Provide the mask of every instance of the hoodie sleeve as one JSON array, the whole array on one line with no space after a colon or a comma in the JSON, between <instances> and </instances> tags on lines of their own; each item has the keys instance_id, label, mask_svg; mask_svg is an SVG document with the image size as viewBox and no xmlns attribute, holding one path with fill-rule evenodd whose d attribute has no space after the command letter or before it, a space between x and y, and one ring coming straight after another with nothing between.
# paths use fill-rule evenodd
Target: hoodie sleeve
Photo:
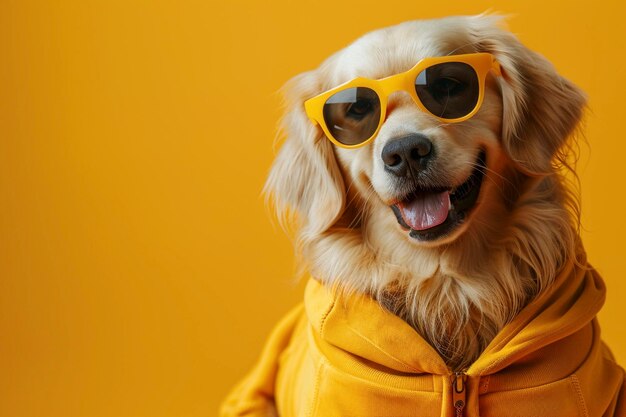
<instances>
[{"instance_id":1,"label":"hoodie sleeve","mask_svg":"<svg viewBox=\"0 0 626 417\"><path fill-rule=\"evenodd\" d=\"M223 403L220 410L220 417L278 417L274 401L275 382L278 370L280 356L288 346L295 327L304 314L304 305L300 304L286 315L276 326L268 339L260 357L253 369L241 382L234 387Z\"/></svg>"},{"instance_id":2,"label":"hoodie sleeve","mask_svg":"<svg viewBox=\"0 0 626 417\"><path fill-rule=\"evenodd\" d=\"M610 416L617 417L626 417L626 373L623 372L622 384L614 400L615 402L615 408Z\"/></svg>"},{"instance_id":3,"label":"hoodie sleeve","mask_svg":"<svg viewBox=\"0 0 626 417\"><path fill-rule=\"evenodd\" d=\"M602 417L626 417L626 372L622 367L618 365L612 352L604 342L601 342L603 355L605 363L610 367L617 370L617 372L621 377L617 388L614 392L612 399L607 409L603 414Z\"/></svg>"}]
</instances>

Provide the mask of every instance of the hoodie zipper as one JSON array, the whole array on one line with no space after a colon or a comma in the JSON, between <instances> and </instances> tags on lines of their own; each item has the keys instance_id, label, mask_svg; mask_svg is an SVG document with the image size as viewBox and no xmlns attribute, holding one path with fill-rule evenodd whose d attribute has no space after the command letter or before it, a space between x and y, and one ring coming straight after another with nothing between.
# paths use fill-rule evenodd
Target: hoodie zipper
<instances>
[{"instance_id":1,"label":"hoodie zipper","mask_svg":"<svg viewBox=\"0 0 626 417\"><path fill-rule=\"evenodd\" d=\"M466 375L462 372L455 372L452 376L452 400L453 406L455 410L455 417L463 417L464 413L464 409L466 404Z\"/></svg>"}]
</instances>

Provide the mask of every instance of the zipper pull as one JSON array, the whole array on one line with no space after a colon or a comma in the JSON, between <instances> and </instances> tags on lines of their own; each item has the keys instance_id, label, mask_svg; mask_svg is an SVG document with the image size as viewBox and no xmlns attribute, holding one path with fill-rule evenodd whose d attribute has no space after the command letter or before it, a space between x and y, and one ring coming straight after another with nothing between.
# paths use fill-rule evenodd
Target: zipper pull
<instances>
[{"instance_id":1,"label":"zipper pull","mask_svg":"<svg viewBox=\"0 0 626 417\"><path fill-rule=\"evenodd\" d=\"M462 417L463 413L466 403L466 375L462 372L455 372L452 376L452 398L453 406L455 409L456 417Z\"/></svg>"}]
</instances>

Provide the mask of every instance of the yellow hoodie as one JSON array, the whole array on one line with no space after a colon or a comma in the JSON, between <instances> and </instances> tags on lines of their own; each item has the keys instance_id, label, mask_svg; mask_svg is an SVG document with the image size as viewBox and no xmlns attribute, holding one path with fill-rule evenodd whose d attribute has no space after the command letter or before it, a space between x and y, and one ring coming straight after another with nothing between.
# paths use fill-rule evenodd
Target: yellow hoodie
<instances>
[{"instance_id":1,"label":"yellow hoodie","mask_svg":"<svg viewBox=\"0 0 626 417\"><path fill-rule=\"evenodd\" d=\"M256 367L231 393L222 406L221 416L339 417L470 416L527 417L626 416L626 387L623 370L615 363L610 352L600 339L600 330L595 316L604 302L605 288L601 277L593 269L581 269L570 263L547 291L529 305L497 335L475 363L463 374L453 375L435 350L403 320L385 310L369 297L354 295L347 298L311 279L307 285L304 303L288 314L274 330Z\"/></svg>"}]
</instances>

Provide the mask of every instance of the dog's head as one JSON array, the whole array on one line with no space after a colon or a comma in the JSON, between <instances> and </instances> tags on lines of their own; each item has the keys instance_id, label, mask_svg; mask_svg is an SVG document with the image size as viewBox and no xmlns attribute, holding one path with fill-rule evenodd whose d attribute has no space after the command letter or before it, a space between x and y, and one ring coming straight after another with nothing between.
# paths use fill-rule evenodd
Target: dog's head
<instances>
[{"instance_id":1,"label":"dog's head","mask_svg":"<svg viewBox=\"0 0 626 417\"><path fill-rule=\"evenodd\" d=\"M299 240L306 253L308 243L345 239L339 246L329 244L307 254L320 259L339 247L352 247L349 258L359 257L358 245L364 246L387 262L397 262L399 252L406 259L418 250L426 258L438 257L452 246L464 246L491 239L495 245L500 230L508 227L527 185L557 173L555 162L581 116L585 101L584 95L571 83L557 74L552 65L539 55L523 46L511 33L501 28L497 16L482 15L410 22L369 33L329 58L317 69L297 76L286 87L288 111L283 122L286 140L272 168L266 187L281 217L291 210L299 220ZM358 77L377 80L407 71L424 58L488 52L499 65L500 71L490 71L485 75L482 105L472 117L461 122L448 123L418 107L408 91L390 91L386 104L386 114L375 137L360 148L344 148L332 143L319 126L308 118L303 104L306 100ZM452 85L442 85L447 95L458 85L452 74ZM323 273L332 274L338 270L334 264Z\"/></svg>"}]
</instances>

